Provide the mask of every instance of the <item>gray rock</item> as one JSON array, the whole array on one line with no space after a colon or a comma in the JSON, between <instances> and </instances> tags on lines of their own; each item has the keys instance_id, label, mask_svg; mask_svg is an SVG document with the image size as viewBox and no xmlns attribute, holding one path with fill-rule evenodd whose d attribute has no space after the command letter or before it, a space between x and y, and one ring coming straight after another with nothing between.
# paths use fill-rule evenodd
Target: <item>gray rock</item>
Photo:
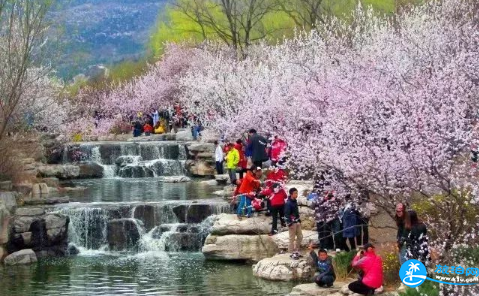
<instances>
[{"instance_id":1,"label":"gray rock","mask_svg":"<svg viewBox=\"0 0 479 296\"><path fill-rule=\"evenodd\" d=\"M32 241L32 232L25 232L20 234L23 240L24 245L26 246L30 246Z\"/></svg>"},{"instance_id":2,"label":"gray rock","mask_svg":"<svg viewBox=\"0 0 479 296\"><path fill-rule=\"evenodd\" d=\"M31 224L35 221L39 220L40 218L41 217L21 216L19 217L15 217L14 224L14 232L17 233L21 233L29 231L30 229Z\"/></svg>"},{"instance_id":3,"label":"gray rock","mask_svg":"<svg viewBox=\"0 0 479 296\"><path fill-rule=\"evenodd\" d=\"M0 202L4 202L3 203L8 211L11 213L13 213L17 207L16 196L14 192L0 192Z\"/></svg>"},{"instance_id":4,"label":"gray rock","mask_svg":"<svg viewBox=\"0 0 479 296\"><path fill-rule=\"evenodd\" d=\"M107 229L107 238L108 244L110 249L115 251L130 250L134 250L138 248L138 244L140 237L140 230L137 223L135 219L116 219L108 222Z\"/></svg>"},{"instance_id":5,"label":"gray rock","mask_svg":"<svg viewBox=\"0 0 479 296\"><path fill-rule=\"evenodd\" d=\"M249 235L268 234L271 230L271 224L270 226L271 218L265 216L251 217L253 218L239 220L235 214L219 214L211 230L211 234L216 235L241 234Z\"/></svg>"},{"instance_id":6,"label":"gray rock","mask_svg":"<svg viewBox=\"0 0 479 296\"><path fill-rule=\"evenodd\" d=\"M37 258L34 251L30 249L26 249L15 252L7 256L4 260L4 264L7 265L16 265L29 264L37 262Z\"/></svg>"},{"instance_id":7,"label":"gray rock","mask_svg":"<svg viewBox=\"0 0 479 296\"><path fill-rule=\"evenodd\" d=\"M70 179L79 177L80 173L80 169L78 166L74 165L43 165L38 167L38 171L41 177L55 177L61 179Z\"/></svg>"},{"instance_id":8,"label":"gray rock","mask_svg":"<svg viewBox=\"0 0 479 296\"><path fill-rule=\"evenodd\" d=\"M33 207L23 207L21 208L17 208L15 212L15 215L18 216L40 216L44 214L45 214L45 210L43 208Z\"/></svg>"},{"instance_id":9,"label":"gray rock","mask_svg":"<svg viewBox=\"0 0 479 296\"><path fill-rule=\"evenodd\" d=\"M229 181L229 176L226 174L222 174L224 175L215 175L215 179L218 185L227 185Z\"/></svg>"},{"instance_id":10,"label":"gray rock","mask_svg":"<svg viewBox=\"0 0 479 296\"><path fill-rule=\"evenodd\" d=\"M36 196L44 195L48 195L49 193L49 189L46 183L36 183L38 184L33 184L32 190L32 194Z\"/></svg>"},{"instance_id":11,"label":"gray rock","mask_svg":"<svg viewBox=\"0 0 479 296\"><path fill-rule=\"evenodd\" d=\"M326 288L318 287L318 285L314 283L304 284L298 285L293 288L291 293L288 295L293 296L324 296L337 295L341 295L339 292L341 287L347 284L343 282L335 282L332 288Z\"/></svg>"},{"instance_id":12,"label":"gray rock","mask_svg":"<svg viewBox=\"0 0 479 296\"><path fill-rule=\"evenodd\" d=\"M276 245L268 235L231 235L219 236L209 235L206 239L205 244L202 249L202 252L206 259L211 260L233 260L258 261L265 258L270 257L277 253L279 251Z\"/></svg>"},{"instance_id":13,"label":"gray rock","mask_svg":"<svg viewBox=\"0 0 479 296\"><path fill-rule=\"evenodd\" d=\"M309 256L306 256L297 260L293 260L289 257L289 253L284 254L280 254L270 258L263 259L253 266L253 274L258 277L269 280L290 281L296 280L310 281L314 275L315 269L308 260Z\"/></svg>"},{"instance_id":14,"label":"gray rock","mask_svg":"<svg viewBox=\"0 0 479 296\"><path fill-rule=\"evenodd\" d=\"M3 181L1 182L0 183L0 191L11 191L12 189L12 182L10 181Z\"/></svg>"},{"instance_id":15,"label":"gray rock","mask_svg":"<svg viewBox=\"0 0 479 296\"><path fill-rule=\"evenodd\" d=\"M210 143L194 143L187 145L187 147L188 151L195 154L203 152L207 152L214 153L215 149L215 145Z\"/></svg>"},{"instance_id":16,"label":"gray rock","mask_svg":"<svg viewBox=\"0 0 479 296\"><path fill-rule=\"evenodd\" d=\"M103 166L99 165L98 163L92 162L86 162L78 165L80 170L78 178L102 178L104 170Z\"/></svg>"},{"instance_id":17,"label":"gray rock","mask_svg":"<svg viewBox=\"0 0 479 296\"><path fill-rule=\"evenodd\" d=\"M46 205L64 203L69 203L69 197L48 197L50 198L40 199L30 198L24 199L24 204L27 205Z\"/></svg>"},{"instance_id":18,"label":"gray rock","mask_svg":"<svg viewBox=\"0 0 479 296\"><path fill-rule=\"evenodd\" d=\"M60 186L59 179L55 177L51 177L47 178L43 178L43 182L47 184L49 187L53 187L55 188Z\"/></svg>"},{"instance_id":19,"label":"gray rock","mask_svg":"<svg viewBox=\"0 0 479 296\"><path fill-rule=\"evenodd\" d=\"M191 182L191 180L189 177L183 176L165 176L167 177L162 177L162 182L167 183L180 183Z\"/></svg>"},{"instance_id":20,"label":"gray rock","mask_svg":"<svg viewBox=\"0 0 479 296\"><path fill-rule=\"evenodd\" d=\"M10 225L11 216L9 211L7 209L3 201L0 201L0 245L7 243L9 241Z\"/></svg>"},{"instance_id":21,"label":"gray rock","mask_svg":"<svg viewBox=\"0 0 479 296\"><path fill-rule=\"evenodd\" d=\"M215 174L215 168L213 165L206 162L202 160L189 160L185 163L185 167L187 171L188 172L194 176L199 176L203 177L206 176L213 177Z\"/></svg>"},{"instance_id":22,"label":"gray rock","mask_svg":"<svg viewBox=\"0 0 479 296\"><path fill-rule=\"evenodd\" d=\"M68 217L64 215L60 214L49 214L45 216L46 229L63 228L65 228L66 225L68 220Z\"/></svg>"},{"instance_id":23,"label":"gray rock","mask_svg":"<svg viewBox=\"0 0 479 296\"><path fill-rule=\"evenodd\" d=\"M191 131L188 129L184 129L186 130L179 130L175 135L176 141L192 141L193 139L193 137Z\"/></svg>"},{"instance_id":24,"label":"gray rock","mask_svg":"<svg viewBox=\"0 0 479 296\"><path fill-rule=\"evenodd\" d=\"M13 189L16 191L25 195L29 195L31 193L33 186L33 184L32 183L24 182L22 183L18 183L13 185Z\"/></svg>"}]
</instances>

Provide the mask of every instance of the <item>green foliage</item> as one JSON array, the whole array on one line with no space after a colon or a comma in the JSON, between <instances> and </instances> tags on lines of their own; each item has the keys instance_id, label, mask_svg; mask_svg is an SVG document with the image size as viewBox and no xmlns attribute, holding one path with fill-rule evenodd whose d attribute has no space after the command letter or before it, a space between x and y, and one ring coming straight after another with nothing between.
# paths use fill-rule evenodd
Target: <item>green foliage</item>
<instances>
[{"instance_id":1,"label":"green foliage","mask_svg":"<svg viewBox=\"0 0 479 296\"><path fill-rule=\"evenodd\" d=\"M384 285L390 285L395 284L399 282L399 275L400 265L398 257L398 254L395 252L392 252L382 255L383 261L383 269L384 281Z\"/></svg>"},{"instance_id":2,"label":"green foliage","mask_svg":"<svg viewBox=\"0 0 479 296\"><path fill-rule=\"evenodd\" d=\"M476 266L479 265L479 247L469 247L463 246L454 249L451 251L453 260L455 264L461 264L461 262L465 262L469 265L468 267Z\"/></svg>"},{"instance_id":3,"label":"green foliage","mask_svg":"<svg viewBox=\"0 0 479 296\"><path fill-rule=\"evenodd\" d=\"M148 63L147 60L142 60L138 61L126 61L119 64L113 66L109 69L109 73L108 80L112 82L119 82L126 81L132 78L140 75L144 73L147 68Z\"/></svg>"},{"instance_id":4,"label":"green foliage","mask_svg":"<svg viewBox=\"0 0 479 296\"><path fill-rule=\"evenodd\" d=\"M418 287L416 288L406 288L405 292L398 294L401 296L426 296L424 295L431 296L439 296L439 284L434 282L428 281L426 281Z\"/></svg>"},{"instance_id":5,"label":"green foliage","mask_svg":"<svg viewBox=\"0 0 479 296\"><path fill-rule=\"evenodd\" d=\"M339 253L335 256L333 260L333 264L337 278L339 279L343 279L347 278L352 269L351 263L353 259L357 253L356 251L351 251L349 252L343 252Z\"/></svg>"},{"instance_id":6,"label":"green foliage","mask_svg":"<svg viewBox=\"0 0 479 296\"><path fill-rule=\"evenodd\" d=\"M221 38L210 25L202 27L191 19L191 18L177 7L169 6L165 12L159 16L157 25L153 28L149 44L150 50L154 57L159 57L163 52L165 43L172 42L188 42L194 44L200 43L205 40L221 40ZM278 8L267 13L262 20L256 26L252 33L251 40L254 41L262 39L270 43L275 43L284 39L292 36L297 25L290 15ZM322 5L324 13L340 17L349 15L358 4L357 0L325 0ZM363 0L362 3L365 8L370 5L380 13L389 14L395 11L395 0ZM220 26L225 27L227 23L226 17L220 9L216 5L211 5L211 11L208 13L213 16L215 20ZM293 7L300 7L301 1L295 0L288 0L287 3ZM416 0L401 0L404 1L418 1Z\"/></svg>"}]
</instances>

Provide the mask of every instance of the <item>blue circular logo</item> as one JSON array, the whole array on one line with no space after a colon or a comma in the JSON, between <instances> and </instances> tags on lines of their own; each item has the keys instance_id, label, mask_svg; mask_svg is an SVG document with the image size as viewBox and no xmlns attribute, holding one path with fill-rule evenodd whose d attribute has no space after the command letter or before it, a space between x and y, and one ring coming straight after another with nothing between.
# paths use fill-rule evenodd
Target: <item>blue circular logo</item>
<instances>
[{"instance_id":1,"label":"blue circular logo","mask_svg":"<svg viewBox=\"0 0 479 296\"><path fill-rule=\"evenodd\" d=\"M427 272L426 268L422 262L412 259L407 261L402 265L400 269L399 274L401 280L405 285L409 287L414 288L422 284L426 280L427 276Z\"/></svg>"}]
</instances>

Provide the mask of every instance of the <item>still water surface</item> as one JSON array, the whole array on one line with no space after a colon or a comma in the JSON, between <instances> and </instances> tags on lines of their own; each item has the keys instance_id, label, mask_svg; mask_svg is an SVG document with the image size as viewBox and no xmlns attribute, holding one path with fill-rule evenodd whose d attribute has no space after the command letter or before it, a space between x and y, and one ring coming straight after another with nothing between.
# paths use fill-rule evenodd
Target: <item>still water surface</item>
<instances>
[{"instance_id":1,"label":"still water surface","mask_svg":"<svg viewBox=\"0 0 479 296\"><path fill-rule=\"evenodd\" d=\"M91 254L83 254L78 257L46 259L40 260L38 264L30 266L0 267L0 294L12 296L39 295L239 295L243 296L262 295L286 295L292 290L292 283L270 282L255 278L252 274L252 269L250 265L204 261L202 253L143 253L131 255L107 254L96 252Z\"/></svg>"}]
</instances>

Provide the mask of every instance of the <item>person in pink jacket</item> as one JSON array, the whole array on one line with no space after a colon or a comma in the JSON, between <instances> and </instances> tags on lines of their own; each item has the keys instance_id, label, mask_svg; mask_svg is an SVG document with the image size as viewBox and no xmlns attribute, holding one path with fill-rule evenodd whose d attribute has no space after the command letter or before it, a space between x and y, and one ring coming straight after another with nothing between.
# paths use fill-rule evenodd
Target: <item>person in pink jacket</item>
<instances>
[{"instance_id":1,"label":"person in pink jacket","mask_svg":"<svg viewBox=\"0 0 479 296\"><path fill-rule=\"evenodd\" d=\"M359 251L352 261L352 267L360 270L362 275L358 281L353 282L349 284L348 288L355 293L366 295L374 295L375 289L381 287L383 282L383 273L382 260L380 256L375 253L374 246L369 243L364 245L363 250Z\"/></svg>"}]
</instances>

